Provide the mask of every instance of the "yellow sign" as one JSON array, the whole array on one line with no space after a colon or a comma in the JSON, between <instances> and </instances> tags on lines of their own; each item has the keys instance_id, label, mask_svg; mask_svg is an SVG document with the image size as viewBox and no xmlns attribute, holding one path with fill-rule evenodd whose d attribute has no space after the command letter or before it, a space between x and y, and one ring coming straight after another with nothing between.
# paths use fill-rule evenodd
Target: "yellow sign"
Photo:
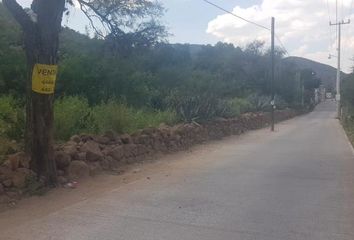
<instances>
[{"instance_id":1,"label":"yellow sign","mask_svg":"<svg viewBox=\"0 0 354 240\"><path fill-rule=\"evenodd\" d=\"M54 92L56 80L58 66L56 65L35 64L33 71L32 78L32 90L37 93L44 94L53 94Z\"/></svg>"}]
</instances>

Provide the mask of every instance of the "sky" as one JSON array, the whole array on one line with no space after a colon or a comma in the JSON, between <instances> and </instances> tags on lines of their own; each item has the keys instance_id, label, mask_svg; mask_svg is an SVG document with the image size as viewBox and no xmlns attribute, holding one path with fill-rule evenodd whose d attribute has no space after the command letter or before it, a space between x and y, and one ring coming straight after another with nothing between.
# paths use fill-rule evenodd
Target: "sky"
<instances>
[{"instance_id":1,"label":"sky","mask_svg":"<svg viewBox=\"0 0 354 240\"><path fill-rule=\"evenodd\" d=\"M276 34L291 56L304 57L336 67L337 61L336 57L328 58L329 54L337 56L336 26L330 27L329 22L336 22L336 0L209 0L212 2L244 18L270 28L270 20L273 15L276 20ZM270 40L270 32L266 30L245 22L210 5L201 0L160 0L166 9L162 22L166 25L171 34L169 42L176 43L214 44L220 41L227 42L242 47L255 40L265 41L269 46ZM350 25L342 25L342 70L349 73L354 63L352 59L354 55L354 27ZM78 9L74 9L63 24L83 33L88 22ZM354 0L338 0L338 20L354 19ZM17 0L23 5L28 5L31 0ZM278 40L276 44L280 45Z\"/></svg>"}]
</instances>

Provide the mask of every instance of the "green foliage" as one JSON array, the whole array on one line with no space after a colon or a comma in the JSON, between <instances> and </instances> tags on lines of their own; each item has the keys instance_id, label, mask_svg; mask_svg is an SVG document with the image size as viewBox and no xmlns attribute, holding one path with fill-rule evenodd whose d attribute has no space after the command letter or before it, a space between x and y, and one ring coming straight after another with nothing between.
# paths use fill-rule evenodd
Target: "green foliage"
<instances>
[{"instance_id":1,"label":"green foliage","mask_svg":"<svg viewBox=\"0 0 354 240\"><path fill-rule=\"evenodd\" d=\"M5 96L0 96L0 165L5 158L4 155L15 153L21 149L21 144L19 143L23 137L25 121L24 110L21 103L12 96L8 95L3 95Z\"/></svg>"},{"instance_id":2,"label":"green foliage","mask_svg":"<svg viewBox=\"0 0 354 240\"><path fill-rule=\"evenodd\" d=\"M75 96L73 97L64 97L57 100L54 105L54 119L55 117L54 126L54 135L56 139L61 140L65 140L69 139L73 135L79 133L93 133L97 131L97 127L89 106L87 99L80 97Z\"/></svg>"},{"instance_id":3,"label":"green foliage","mask_svg":"<svg viewBox=\"0 0 354 240\"><path fill-rule=\"evenodd\" d=\"M270 111L271 109L271 104L270 106L271 100L272 100L270 96L259 94L253 94L248 97L248 101L250 102L254 109L254 111Z\"/></svg>"},{"instance_id":4,"label":"green foliage","mask_svg":"<svg viewBox=\"0 0 354 240\"><path fill-rule=\"evenodd\" d=\"M30 196L42 196L49 191L48 187L46 187L44 183L38 180L36 176L29 176L26 178L24 192Z\"/></svg>"},{"instance_id":5,"label":"green foliage","mask_svg":"<svg viewBox=\"0 0 354 240\"><path fill-rule=\"evenodd\" d=\"M176 114L172 111L168 110L164 111L137 109L126 105L115 100L110 100L106 103L103 102L100 104L90 107L86 98L75 96L77 97L64 97L57 100L54 107L55 115L55 136L56 140L68 140L72 135L83 133L92 134L103 133L109 130L112 130L118 133L130 133L148 127L158 127L161 123L170 124L177 123Z\"/></svg>"},{"instance_id":6,"label":"green foliage","mask_svg":"<svg viewBox=\"0 0 354 240\"><path fill-rule=\"evenodd\" d=\"M341 94L342 99L341 104L342 102L342 113L343 113L341 121L350 141L354 146L354 93L354 73L351 73L347 78L343 79L342 84L342 90Z\"/></svg>"},{"instance_id":7,"label":"green foliage","mask_svg":"<svg viewBox=\"0 0 354 240\"><path fill-rule=\"evenodd\" d=\"M348 114L350 115L354 115L354 74L350 74L350 75L346 80L345 78L342 84L342 103L347 110Z\"/></svg>"},{"instance_id":8,"label":"green foliage","mask_svg":"<svg viewBox=\"0 0 354 240\"><path fill-rule=\"evenodd\" d=\"M6 137L0 136L0 165L2 164L5 159L5 156L9 154L12 154L21 150L21 145L17 142Z\"/></svg>"},{"instance_id":9,"label":"green foliage","mask_svg":"<svg viewBox=\"0 0 354 240\"><path fill-rule=\"evenodd\" d=\"M11 16L0 2L0 60L0 94L10 94L20 96L25 93L25 76L26 72L25 57L24 52L22 48L22 42L20 30L19 25L15 22Z\"/></svg>"},{"instance_id":10,"label":"green foliage","mask_svg":"<svg viewBox=\"0 0 354 240\"><path fill-rule=\"evenodd\" d=\"M196 121L198 122L212 119L219 116L223 116L227 110L227 106L220 100L216 97L207 93L193 96L178 92L174 92L176 93L171 94L168 100L168 106L172 109L174 109L177 114L178 118L185 122L191 122Z\"/></svg>"},{"instance_id":11,"label":"green foliage","mask_svg":"<svg viewBox=\"0 0 354 240\"><path fill-rule=\"evenodd\" d=\"M225 113L225 117L236 117L244 113L253 111L254 109L254 107L248 99L237 98L233 98L224 103L227 104L227 112Z\"/></svg>"},{"instance_id":12,"label":"green foliage","mask_svg":"<svg viewBox=\"0 0 354 240\"><path fill-rule=\"evenodd\" d=\"M84 14L88 17L95 32L99 36L106 39L107 45L110 50L120 54L129 55L132 49L140 50L157 44L159 41L164 40L167 35L166 29L159 20L162 16L165 10L159 1L142 0L136 1L112 1L90 0L81 0L76 2ZM74 6L74 2L71 0L68 3ZM102 32L102 26L104 30ZM109 33L107 36L107 30Z\"/></svg>"},{"instance_id":13,"label":"green foliage","mask_svg":"<svg viewBox=\"0 0 354 240\"><path fill-rule=\"evenodd\" d=\"M255 41L243 49L232 44L218 42L215 46L205 45L158 43L154 40L160 39L165 30L149 21L150 16L160 17L160 5L147 0L137 7L136 18L119 20L114 27L116 31L129 20L135 20L125 30L132 34L117 36L117 32L113 33L104 40L83 35L64 27L60 36L60 63L56 90L55 115L55 139L66 140L71 136L80 133L101 133L107 130L114 130L118 132L132 132L142 128L157 126L162 123L172 124L178 121L204 121L218 117L233 117L248 111L270 111L270 62L269 51L262 42ZM19 139L23 136L24 120L22 106L13 99L23 99L25 95L26 79L25 57L19 28L0 2L0 94L15 96L11 99L0 98L0 132L7 138ZM276 50L276 68L275 91L277 96L276 103L277 107L298 106L300 101L300 82L305 82L307 104L311 101L313 89L319 84L319 80L313 76L311 70L303 71L301 81L296 76L297 68L293 65L282 62L283 52ZM137 28L151 27L151 39L133 34ZM147 19L141 19L142 5L150 5L146 13ZM144 20L144 24L138 26L134 25L136 19ZM116 7L114 0L111 4ZM103 9L108 6L102 4Z\"/></svg>"},{"instance_id":14,"label":"green foliage","mask_svg":"<svg viewBox=\"0 0 354 240\"><path fill-rule=\"evenodd\" d=\"M108 130L112 130L118 133L122 133L128 130L129 131L131 127L131 122L133 113L131 109L126 106L127 105L117 103L113 101L109 101L108 103L98 105L93 108L93 114L95 119L98 123L98 129L100 132L104 132Z\"/></svg>"},{"instance_id":15,"label":"green foliage","mask_svg":"<svg viewBox=\"0 0 354 240\"><path fill-rule=\"evenodd\" d=\"M7 138L19 140L23 137L25 119L24 112L23 108L19 101L12 96L8 95L0 96L0 136Z\"/></svg>"},{"instance_id":16,"label":"green foliage","mask_svg":"<svg viewBox=\"0 0 354 240\"><path fill-rule=\"evenodd\" d=\"M102 133L108 130L113 130L118 133L133 132L139 129L150 127L156 127L163 123L168 124L172 124L176 122L176 116L174 112L170 111L140 110L130 107L125 104L119 103L115 101L111 100L106 103L101 104L93 107L93 113L95 120L98 125L98 131Z\"/></svg>"}]
</instances>

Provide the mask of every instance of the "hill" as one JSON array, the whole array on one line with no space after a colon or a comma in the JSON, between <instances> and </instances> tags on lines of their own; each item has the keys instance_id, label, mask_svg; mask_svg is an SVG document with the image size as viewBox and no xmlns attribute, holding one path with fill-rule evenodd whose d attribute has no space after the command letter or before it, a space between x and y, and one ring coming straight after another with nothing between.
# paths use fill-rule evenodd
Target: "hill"
<instances>
[{"instance_id":1,"label":"hill","mask_svg":"<svg viewBox=\"0 0 354 240\"><path fill-rule=\"evenodd\" d=\"M316 74L322 80L322 84L327 88L335 88L336 84L336 77L337 69L331 66L314 61L305 58L297 57L288 57L283 60L283 61L294 64L300 69L312 69ZM344 78L348 76L348 74L342 72L342 78Z\"/></svg>"}]
</instances>

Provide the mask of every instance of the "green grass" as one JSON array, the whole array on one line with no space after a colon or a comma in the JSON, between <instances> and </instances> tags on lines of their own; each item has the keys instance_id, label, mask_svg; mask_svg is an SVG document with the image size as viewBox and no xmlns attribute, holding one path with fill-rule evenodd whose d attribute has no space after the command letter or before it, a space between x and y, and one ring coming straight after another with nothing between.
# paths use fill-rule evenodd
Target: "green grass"
<instances>
[{"instance_id":1,"label":"green grass","mask_svg":"<svg viewBox=\"0 0 354 240\"><path fill-rule=\"evenodd\" d=\"M67 140L72 136L76 134L86 133L87 134L98 134L103 133L109 130L112 130L118 133L131 133L143 128L152 127L157 127L162 123L169 124L173 124L177 122L177 118L175 113L171 111L157 111L149 109L137 109L116 101L111 100L106 103L102 103L93 107L89 106L87 99L80 97L65 97L56 101L54 106L55 118L55 139L61 141Z\"/></svg>"},{"instance_id":2,"label":"green grass","mask_svg":"<svg viewBox=\"0 0 354 240\"><path fill-rule=\"evenodd\" d=\"M92 108L93 116L98 126L98 132L102 133L108 130L112 130L118 133L131 133L143 128L152 127L158 127L161 123L172 124L176 122L176 114L171 111L158 111L147 109L137 109L133 108L121 103L113 101L109 101L108 103L98 105Z\"/></svg>"},{"instance_id":3,"label":"green grass","mask_svg":"<svg viewBox=\"0 0 354 240\"><path fill-rule=\"evenodd\" d=\"M353 146L354 146L354 120L347 119L343 121L342 120L343 127L346 132L347 135Z\"/></svg>"},{"instance_id":4,"label":"green grass","mask_svg":"<svg viewBox=\"0 0 354 240\"><path fill-rule=\"evenodd\" d=\"M54 136L56 140L67 140L72 136L76 134L83 133L93 133L97 132L97 127L95 121L92 116L92 110L89 105L87 99L81 97L73 96L75 97L66 97L56 100L54 106Z\"/></svg>"}]
</instances>

